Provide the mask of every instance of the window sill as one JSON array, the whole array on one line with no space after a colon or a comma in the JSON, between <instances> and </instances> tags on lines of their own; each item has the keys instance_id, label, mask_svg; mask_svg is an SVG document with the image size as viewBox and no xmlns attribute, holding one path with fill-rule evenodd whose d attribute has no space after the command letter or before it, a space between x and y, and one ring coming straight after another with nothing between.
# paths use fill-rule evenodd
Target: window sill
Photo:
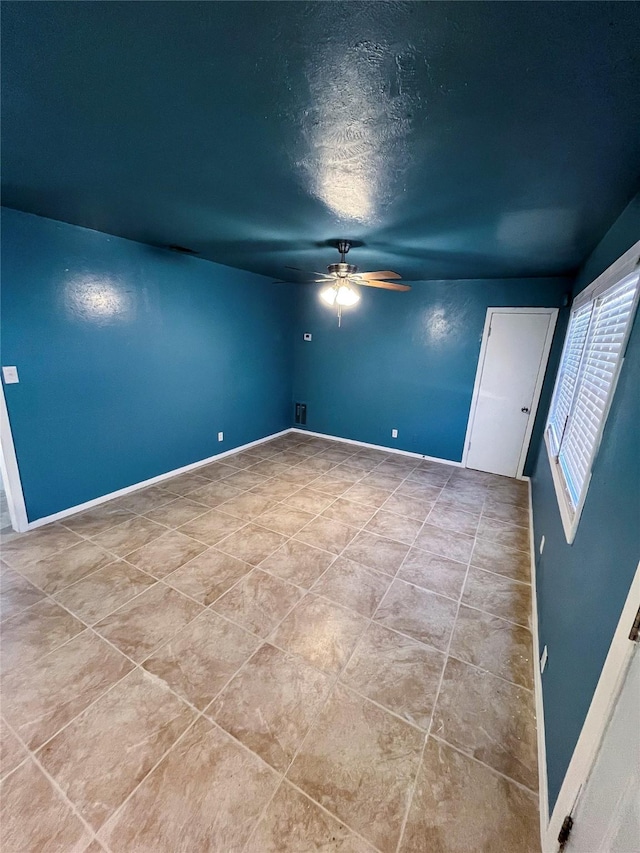
<instances>
[{"instance_id":1,"label":"window sill","mask_svg":"<svg viewBox=\"0 0 640 853\"><path fill-rule=\"evenodd\" d=\"M566 540L569 545L573 543L576 533L582 509L583 502L581 502L575 512L569 502L565 492L564 479L559 465L550 445L548 430L545 430L544 439L553 482L561 518Z\"/></svg>"}]
</instances>

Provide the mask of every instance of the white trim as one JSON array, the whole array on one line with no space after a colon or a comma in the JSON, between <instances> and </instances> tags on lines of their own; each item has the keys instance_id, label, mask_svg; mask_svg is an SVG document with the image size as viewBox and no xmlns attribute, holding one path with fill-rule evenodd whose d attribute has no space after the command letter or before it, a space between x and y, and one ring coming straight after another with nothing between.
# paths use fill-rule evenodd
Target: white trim
<instances>
[{"instance_id":1,"label":"white trim","mask_svg":"<svg viewBox=\"0 0 640 853\"><path fill-rule=\"evenodd\" d=\"M549 821L548 780L546 753L546 742L542 680L540 668L540 648L538 620L536 558L536 546L534 528L531 482L529 480L528 500L530 535L531 607L531 626L533 642L534 690L537 736L540 835L543 853L552 853L545 846L545 842Z\"/></svg>"},{"instance_id":2,"label":"white trim","mask_svg":"<svg viewBox=\"0 0 640 853\"><path fill-rule=\"evenodd\" d=\"M576 295L571 306L573 310L590 301L595 299L615 284L634 272L640 264L640 240L633 245L590 284Z\"/></svg>"},{"instance_id":3,"label":"white trim","mask_svg":"<svg viewBox=\"0 0 640 853\"><path fill-rule=\"evenodd\" d=\"M488 307L486 314L481 345L465 437L462 464L466 467L475 416L479 395L491 324L494 314L544 314L549 315L550 319L542 353L527 425L524 436L516 474L516 479L522 479L523 472L530 444L531 437L535 422L557 320L558 308L514 307Z\"/></svg>"},{"instance_id":4,"label":"white trim","mask_svg":"<svg viewBox=\"0 0 640 853\"><path fill-rule=\"evenodd\" d=\"M454 461L390 447L386 446L373 444L318 432L315 432L294 427L289 431L350 444L367 448L374 449L396 454L457 467L464 467L463 462Z\"/></svg>"},{"instance_id":5,"label":"white trim","mask_svg":"<svg viewBox=\"0 0 640 853\"><path fill-rule=\"evenodd\" d=\"M30 522L24 529L31 530L62 519L99 505L121 496L129 494L143 488L165 481L183 473L189 472L229 456L266 442L291 432L291 428L286 429L198 461L156 476L121 489L50 515Z\"/></svg>"},{"instance_id":6,"label":"white trim","mask_svg":"<svg viewBox=\"0 0 640 853\"><path fill-rule=\"evenodd\" d=\"M582 788L586 782L596 757L606 728L622 687L635 646L628 636L640 602L640 562L632 582L588 711L545 834L543 838L543 850L548 851L558 850L557 837L564 818L574 812Z\"/></svg>"},{"instance_id":7,"label":"white trim","mask_svg":"<svg viewBox=\"0 0 640 853\"><path fill-rule=\"evenodd\" d=\"M0 379L0 469L6 494L10 518L13 529L19 532L24 532L28 526L28 520L13 438L6 403L3 384Z\"/></svg>"}]
</instances>

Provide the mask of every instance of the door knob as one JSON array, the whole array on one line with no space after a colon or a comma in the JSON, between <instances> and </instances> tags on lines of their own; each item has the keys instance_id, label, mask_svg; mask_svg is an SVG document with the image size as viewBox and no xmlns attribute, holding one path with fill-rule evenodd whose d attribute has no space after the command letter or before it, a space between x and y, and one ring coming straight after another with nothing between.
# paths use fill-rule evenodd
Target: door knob
<instances>
[{"instance_id":1,"label":"door knob","mask_svg":"<svg viewBox=\"0 0 640 853\"><path fill-rule=\"evenodd\" d=\"M529 408L527 407L522 407L521 410L522 413L529 413Z\"/></svg>"}]
</instances>

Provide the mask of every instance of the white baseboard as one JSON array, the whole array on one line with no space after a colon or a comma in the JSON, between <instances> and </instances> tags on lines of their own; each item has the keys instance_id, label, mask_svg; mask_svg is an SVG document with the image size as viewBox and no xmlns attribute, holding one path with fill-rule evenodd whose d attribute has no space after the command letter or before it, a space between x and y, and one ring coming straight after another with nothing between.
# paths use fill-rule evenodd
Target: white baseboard
<instances>
[{"instance_id":1,"label":"white baseboard","mask_svg":"<svg viewBox=\"0 0 640 853\"><path fill-rule=\"evenodd\" d=\"M187 465L156 476L124 488L61 511L38 519L28 523L25 530L32 530L89 509L114 499L152 485L157 484L181 474L192 471L216 461L271 440L282 435L289 433L293 430L289 428L278 432Z\"/></svg>"},{"instance_id":2,"label":"white baseboard","mask_svg":"<svg viewBox=\"0 0 640 853\"><path fill-rule=\"evenodd\" d=\"M537 734L538 772L539 782L539 807L541 848L544 853L553 853L552 849L545 846L548 833L549 817L548 784L544 711L542 685L542 676L540 670L540 649L538 623L535 546L535 539L532 502L531 483L529 479L529 514L530 536L531 586L532 610L532 625L534 668L534 690Z\"/></svg>"},{"instance_id":3,"label":"white baseboard","mask_svg":"<svg viewBox=\"0 0 640 853\"><path fill-rule=\"evenodd\" d=\"M459 462L412 452L398 449L386 446L378 445L333 435L310 431L294 427L290 431L312 436L341 442L366 448L374 449L396 454L458 467L465 467L462 462Z\"/></svg>"}]
</instances>

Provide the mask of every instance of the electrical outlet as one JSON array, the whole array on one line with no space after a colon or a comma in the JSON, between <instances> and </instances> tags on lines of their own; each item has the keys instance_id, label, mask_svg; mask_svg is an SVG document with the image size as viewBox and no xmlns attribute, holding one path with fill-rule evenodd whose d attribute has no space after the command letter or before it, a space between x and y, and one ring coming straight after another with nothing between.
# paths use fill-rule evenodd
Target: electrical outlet
<instances>
[{"instance_id":1,"label":"electrical outlet","mask_svg":"<svg viewBox=\"0 0 640 853\"><path fill-rule=\"evenodd\" d=\"M14 384L19 382L17 367L15 366L3 366L2 369L3 376L5 384Z\"/></svg>"},{"instance_id":2,"label":"electrical outlet","mask_svg":"<svg viewBox=\"0 0 640 853\"><path fill-rule=\"evenodd\" d=\"M547 663L548 657L548 650L547 645L545 645L540 659L540 673L543 674Z\"/></svg>"},{"instance_id":3,"label":"electrical outlet","mask_svg":"<svg viewBox=\"0 0 640 853\"><path fill-rule=\"evenodd\" d=\"M304 333L303 336L303 340L307 342L313 341L312 340L312 334L310 333Z\"/></svg>"},{"instance_id":4,"label":"electrical outlet","mask_svg":"<svg viewBox=\"0 0 640 853\"><path fill-rule=\"evenodd\" d=\"M398 430L396 429L392 429L392 438L397 438L398 436Z\"/></svg>"},{"instance_id":5,"label":"electrical outlet","mask_svg":"<svg viewBox=\"0 0 640 853\"><path fill-rule=\"evenodd\" d=\"M545 543L545 537L544 534L541 538L539 549L539 552L541 556L542 554L544 549Z\"/></svg>"},{"instance_id":6,"label":"electrical outlet","mask_svg":"<svg viewBox=\"0 0 640 853\"><path fill-rule=\"evenodd\" d=\"M224 438L224 434L221 430L219 433L218 431L218 441L221 442L222 442Z\"/></svg>"}]
</instances>

